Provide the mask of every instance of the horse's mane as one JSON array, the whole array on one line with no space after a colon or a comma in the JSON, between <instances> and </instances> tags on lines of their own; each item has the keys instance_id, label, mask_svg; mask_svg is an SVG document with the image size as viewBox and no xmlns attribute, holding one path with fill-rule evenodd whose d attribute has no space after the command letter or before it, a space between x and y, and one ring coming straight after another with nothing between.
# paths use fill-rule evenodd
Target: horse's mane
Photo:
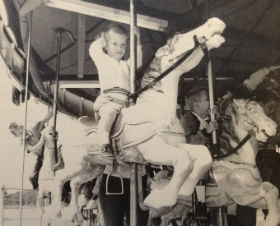
<instances>
[{"instance_id":1,"label":"horse's mane","mask_svg":"<svg viewBox=\"0 0 280 226\"><path fill-rule=\"evenodd\" d=\"M181 33L187 32L185 31L181 31L183 32L178 32L174 34L171 38L168 39L167 44L158 49L155 54L151 63L145 68L144 73L144 74L141 80L141 88L145 87L147 85L152 82L155 78L159 77L164 71L162 71L161 62L163 57L173 53L175 51L174 48L175 43L178 41L179 35ZM159 81L151 88L154 90L159 91L157 92L162 92L161 81ZM185 55L183 54L181 55L176 57L178 61L181 56Z\"/></svg>"},{"instance_id":2,"label":"horse's mane","mask_svg":"<svg viewBox=\"0 0 280 226\"><path fill-rule=\"evenodd\" d=\"M220 103L219 107L220 119L222 121L221 126L221 134L219 138L220 150L221 155L227 154L231 151L232 147L229 142L231 138L232 139L238 143L239 143L239 141L234 132L233 119L237 117L238 117L238 113L235 108L233 99L227 98L229 99L223 99Z\"/></svg>"},{"instance_id":3,"label":"horse's mane","mask_svg":"<svg viewBox=\"0 0 280 226\"><path fill-rule=\"evenodd\" d=\"M141 88L145 87L147 85L153 81L156 78L161 75L162 71L161 70L161 57L154 57L154 58L152 61L145 70L144 73L144 74L141 80ZM158 82L151 88L159 92L162 91L161 87L160 82Z\"/></svg>"}]
</instances>

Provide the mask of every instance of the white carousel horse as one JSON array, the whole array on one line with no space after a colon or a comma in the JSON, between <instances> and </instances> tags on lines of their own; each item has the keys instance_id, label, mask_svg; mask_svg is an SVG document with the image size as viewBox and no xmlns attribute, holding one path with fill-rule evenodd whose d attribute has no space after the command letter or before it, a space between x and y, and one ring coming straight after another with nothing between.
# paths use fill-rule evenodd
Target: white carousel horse
<instances>
[{"instance_id":1,"label":"white carousel horse","mask_svg":"<svg viewBox=\"0 0 280 226\"><path fill-rule=\"evenodd\" d=\"M266 115L261 105L254 101L242 99L228 99L221 102L221 108L222 132L220 140L221 144L221 150L223 157L218 160L214 160L210 171L210 175L212 180L211 184L206 186L206 203L207 207L216 207L227 206L236 203L242 205L253 206L251 207L267 209L265 194L270 192L274 193L277 188L268 182L263 183L256 165L256 157L258 149L258 142L266 142L268 137L276 135L276 123ZM162 210L162 212L158 212L152 211L152 217L157 217L163 215L162 226L167 225L171 219L178 218L179 214L185 214L189 207L181 202L170 208ZM252 136L237 150L233 149L249 134ZM190 199L185 195L186 200Z\"/></svg>"},{"instance_id":2,"label":"white carousel horse","mask_svg":"<svg viewBox=\"0 0 280 226\"><path fill-rule=\"evenodd\" d=\"M187 33L175 35L166 45L158 50L155 58L143 78L143 84L152 77L156 77L179 60L188 51L193 50L189 57L181 64L164 78L150 89L142 93L137 100L136 105L122 110L122 116L123 122L120 127L120 132L115 136L120 135L121 153L125 161L128 154L138 152L146 162L162 165L173 165L174 169L174 174L169 184L163 190L154 190L145 200L145 204L152 207L157 208L164 206L173 206L176 202L178 193L183 183L188 185L188 189L183 191L192 194L193 190L198 178L210 167L212 159L208 150L205 146L199 145L192 145L186 144L182 128L176 116L176 109L178 85L179 79L182 74L191 70L200 62L204 55L202 48L195 46L194 36L196 36L199 42L203 42L208 50L219 47L225 40L221 35L226 25L216 17L208 20L205 24ZM92 179L102 173L104 164L112 164L111 160L102 159L103 162L96 162L97 156L93 156L89 154L91 150L95 151L98 147L96 133L91 131L88 136L82 136L80 140L72 145L68 143L63 147L63 156L65 164L65 168L56 172L55 183L53 194L53 200L51 209L60 214L63 207L60 201L61 190L63 183L67 180L71 180L72 190L72 200L69 207L65 208L69 214L77 211L76 191L79 183ZM163 194L165 198L162 199Z\"/></svg>"}]
</instances>

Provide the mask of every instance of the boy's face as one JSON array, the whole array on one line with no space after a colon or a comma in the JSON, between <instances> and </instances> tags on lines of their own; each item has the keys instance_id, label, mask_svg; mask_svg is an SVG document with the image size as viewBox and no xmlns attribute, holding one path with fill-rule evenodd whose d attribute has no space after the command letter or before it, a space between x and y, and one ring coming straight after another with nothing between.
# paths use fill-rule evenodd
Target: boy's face
<instances>
[{"instance_id":1,"label":"boy's face","mask_svg":"<svg viewBox=\"0 0 280 226\"><path fill-rule=\"evenodd\" d=\"M127 42L127 37L126 35L117 33L111 30L109 31L108 31L105 37L106 41L106 46L108 53L108 55L117 60L121 60L124 56L126 52Z\"/></svg>"},{"instance_id":2,"label":"boy's face","mask_svg":"<svg viewBox=\"0 0 280 226\"><path fill-rule=\"evenodd\" d=\"M10 131L13 135L19 138L21 138L23 135L23 127L21 126L17 126L12 128L11 127Z\"/></svg>"},{"instance_id":3,"label":"boy's face","mask_svg":"<svg viewBox=\"0 0 280 226\"><path fill-rule=\"evenodd\" d=\"M204 90L200 93L199 97L197 97L195 101L193 101L191 108L192 108L191 110L198 115L203 118L207 117L208 115L210 106L209 101L208 94L206 90Z\"/></svg>"}]
</instances>

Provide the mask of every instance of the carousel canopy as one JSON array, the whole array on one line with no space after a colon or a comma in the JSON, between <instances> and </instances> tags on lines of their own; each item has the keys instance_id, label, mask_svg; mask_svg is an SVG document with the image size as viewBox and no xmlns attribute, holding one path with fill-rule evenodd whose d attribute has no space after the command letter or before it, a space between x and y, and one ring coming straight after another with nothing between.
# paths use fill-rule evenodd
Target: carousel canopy
<instances>
[{"instance_id":1,"label":"carousel canopy","mask_svg":"<svg viewBox=\"0 0 280 226\"><path fill-rule=\"evenodd\" d=\"M279 47L280 37L279 23L280 19L280 0L235 0L231 1L223 0L173 0L171 4L169 0L140 0L135 2L136 19L137 25L140 29L144 55L144 65L140 70L139 74L151 60L156 49L165 43L168 37L177 32L190 30L200 25L210 17L217 17L223 20L227 25L224 35L226 39L226 43L212 53L216 78L236 78L242 80L258 69L279 63L280 57L280 51ZM60 69L59 77L60 87L64 89L64 94L60 97L60 101L67 111L75 115L84 114L92 114L89 110L84 113L82 108L88 108L78 103L81 97L84 101L92 101L98 94L98 77L97 70L88 53L88 49L91 42L110 22L115 21L125 24L128 30L130 21L129 0L51 0L32 11L32 34L31 43L40 75L46 87L55 76L57 57L57 41L56 34L57 28L63 28L71 33L63 33L61 46ZM24 85L25 55L20 28L20 21L16 7L17 0L0 0L1 16L2 20L1 27L1 55L3 60L2 64L8 68L10 74L19 84ZM204 60L199 66L189 73L187 77L206 77L206 64ZM40 96L35 87L31 85L31 89L35 95ZM63 100L68 94L72 97L70 101ZM72 102L76 97L76 103Z\"/></svg>"}]
</instances>

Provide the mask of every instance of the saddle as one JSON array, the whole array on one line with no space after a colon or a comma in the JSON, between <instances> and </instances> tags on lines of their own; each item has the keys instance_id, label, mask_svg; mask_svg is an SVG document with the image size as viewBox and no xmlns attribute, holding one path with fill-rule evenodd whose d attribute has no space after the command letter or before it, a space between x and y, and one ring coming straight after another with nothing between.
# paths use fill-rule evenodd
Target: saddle
<instances>
[{"instance_id":1,"label":"saddle","mask_svg":"<svg viewBox=\"0 0 280 226\"><path fill-rule=\"evenodd\" d=\"M157 129L153 122L146 120L140 119L132 119L132 117L125 117L123 113L120 113L117 117L112 127L110 135L110 141L113 152L117 153L118 159L125 162L131 162L145 164L146 162L143 157L141 153L131 147L141 143L151 138L157 134ZM88 150L88 154L95 151L98 147L97 143L93 144L94 141L97 141L97 130L98 122L93 118L86 116L81 116L78 120L79 127L84 131L86 136L95 138L89 140L90 144L87 144Z\"/></svg>"}]
</instances>

